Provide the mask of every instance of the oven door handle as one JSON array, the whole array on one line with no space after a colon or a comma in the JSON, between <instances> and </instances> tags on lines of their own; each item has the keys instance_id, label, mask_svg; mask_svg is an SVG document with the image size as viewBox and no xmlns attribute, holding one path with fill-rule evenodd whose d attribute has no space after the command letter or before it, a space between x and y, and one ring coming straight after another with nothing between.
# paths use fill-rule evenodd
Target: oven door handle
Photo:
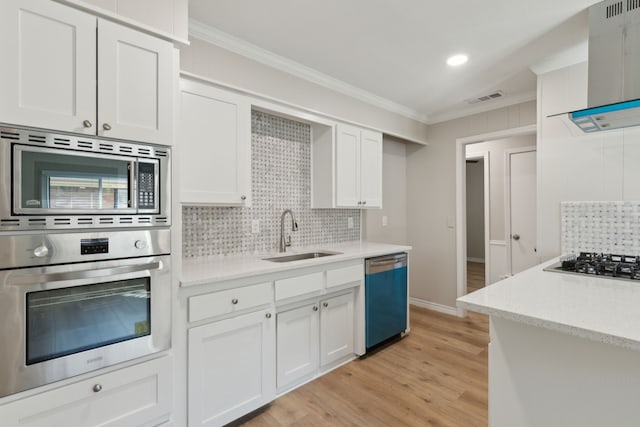
<instances>
[{"instance_id":1,"label":"oven door handle","mask_svg":"<svg viewBox=\"0 0 640 427\"><path fill-rule=\"evenodd\" d=\"M161 268L161 263L157 261L147 263L134 265L100 269L92 270L84 270L67 272L36 274L30 274L15 276L10 280L11 284L16 284L18 285L65 281L106 277L148 270L155 270Z\"/></svg>"}]
</instances>

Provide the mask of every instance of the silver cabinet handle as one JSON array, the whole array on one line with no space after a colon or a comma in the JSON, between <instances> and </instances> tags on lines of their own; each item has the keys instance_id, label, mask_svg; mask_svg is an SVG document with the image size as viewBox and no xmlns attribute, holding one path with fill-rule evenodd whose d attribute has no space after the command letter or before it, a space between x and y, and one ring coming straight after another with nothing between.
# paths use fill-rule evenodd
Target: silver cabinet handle
<instances>
[{"instance_id":1,"label":"silver cabinet handle","mask_svg":"<svg viewBox=\"0 0 640 427\"><path fill-rule=\"evenodd\" d=\"M107 124L109 123L104 123L103 125L103 129L106 131L110 131L112 129L111 125Z\"/></svg>"},{"instance_id":2,"label":"silver cabinet handle","mask_svg":"<svg viewBox=\"0 0 640 427\"><path fill-rule=\"evenodd\" d=\"M91 128L92 126L92 122L88 120L84 120L83 123L84 127L87 128Z\"/></svg>"},{"instance_id":3,"label":"silver cabinet handle","mask_svg":"<svg viewBox=\"0 0 640 427\"><path fill-rule=\"evenodd\" d=\"M272 317L271 313L266 313L265 317L268 319L270 319Z\"/></svg>"},{"instance_id":4,"label":"silver cabinet handle","mask_svg":"<svg viewBox=\"0 0 640 427\"><path fill-rule=\"evenodd\" d=\"M242 195L241 198L242 201L246 200L246 196L244 195Z\"/></svg>"},{"instance_id":5,"label":"silver cabinet handle","mask_svg":"<svg viewBox=\"0 0 640 427\"><path fill-rule=\"evenodd\" d=\"M521 237L517 234L515 234L512 236L513 240L518 241L520 238Z\"/></svg>"},{"instance_id":6,"label":"silver cabinet handle","mask_svg":"<svg viewBox=\"0 0 640 427\"><path fill-rule=\"evenodd\" d=\"M95 384L92 389L93 391L93 392L97 393L101 391L102 389L102 388L101 384Z\"/></svg>"},{"instance_id":7,"label":"silver cabinet handle","mask_svg":"<svg viewBox=\"0 0 640 427\"><path fill-rule=\"evenodd\" d=\"M328 307L329 303L328 305L328 302L323 302L323 307L326 307L324 308Z\"/></svg>"},{"instance_id":8,"label":"silver cabinet handle","mask_svg":"<svg viewBox=\"0 0 640 427\"><path fill-rule=\"evenodd\" d=\"M313 306L313 311L318 311L318 306L313 305L315 306Z\"/></svg>"},{"instance_id":9,"label":"silver cabinet handle","mask_svg":"<svg viewBox=\"0 0 640 427\"><path fill-rule=\"evenodd\" d=\"M232 299L231 303L232 301L232 305L233 303L234 305L238 304L238 300L239 299L236 298Z\"/></svg>"}]
</instances>

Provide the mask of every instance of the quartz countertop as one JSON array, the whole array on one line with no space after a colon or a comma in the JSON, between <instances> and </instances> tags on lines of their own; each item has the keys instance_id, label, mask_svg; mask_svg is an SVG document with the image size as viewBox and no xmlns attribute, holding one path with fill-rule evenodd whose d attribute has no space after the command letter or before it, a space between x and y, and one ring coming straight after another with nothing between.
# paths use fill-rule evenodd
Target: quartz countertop
<instances>
[{"instance_id":1,"label":"quartz countertop","mask_svg":"<svg viewBox=\"0 0 640 427\"><path fill-rule=\"evenodd\" d=\"M337 262L361 258L365 258L407 251L411 250L411 246L396 245L371 242L360 241L310 247L288 249L286 253L271 253L251 255L217 256L207 257L189 258L182 260L182 274L180 282L182 287L206 284L248 277ZM311 252L320 251L341 252L336 255L287 262L273 262L264 260L263 258Z\"/></svg>"},{"instance_id":2,"label":"quartz countertop","mask_svg":"<svg viewBox=\"0 0 640 427\"><path fill-rule=\"evenodd\" d=\"M465 309L574 335L593 340L633 349L640 350L640 282L611 279L602 276L580 275L543 271L547 267L559 261L554 259L457 299L457 306Z\"/></svg>"}]
</instances>

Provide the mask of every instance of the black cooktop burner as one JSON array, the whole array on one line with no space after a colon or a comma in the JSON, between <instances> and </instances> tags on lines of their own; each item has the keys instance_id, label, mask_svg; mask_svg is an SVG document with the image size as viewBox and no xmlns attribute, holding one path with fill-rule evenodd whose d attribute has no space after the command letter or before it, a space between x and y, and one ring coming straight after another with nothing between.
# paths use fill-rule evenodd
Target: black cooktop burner
<instances>
[{"instance_id":1,"label":"black cooktop burner","mask_svg":"<svg viewBox=\"0 0 640 427\"><path fill-rule=\"evenodd\" d=\"M547 271L555 271L582 274L598 275L629 280L640 280L640 256L619 255L587 252L579 252L581 254L562 257L560 262L545 269Z\"/></svg>"}]
</instances>

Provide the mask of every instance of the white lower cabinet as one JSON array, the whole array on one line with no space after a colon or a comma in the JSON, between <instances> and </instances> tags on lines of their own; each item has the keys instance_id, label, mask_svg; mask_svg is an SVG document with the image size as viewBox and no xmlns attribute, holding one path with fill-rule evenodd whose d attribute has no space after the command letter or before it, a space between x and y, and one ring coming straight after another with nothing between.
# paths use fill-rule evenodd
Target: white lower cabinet
<instances>
[{"instance_id":1,"label":"white lower cabinet","mask_svg":"<svg viewBox=\"0 0 640 427\"><path fill-rule=\"evenodd\" d=\"M275 317L272 310L266 309L188 329L188 426L221 426L273 400L275 396Z\"/></svg>"},{"instance_id":2,"label":"white lower cabinet","mask_svg":"<svg viewBox=\"0 0 640 427\"><path fill-rule=\"evenodd\" d=\"M322 366L339 360L354 353L354 298L352 293L347 294L324 300L321 303L320 326L320 362Z\"/></svg>"},{"instance_id":3,"label":"white lower cabinet","mask_svg":"<svg viewBox=\"0 0 640 427\"><path fill-rule=\"evenodd\" d=\"M279 390L295 385L317 373L319 368L346 358L354 354L354 293L350 293L324 299L296 308L278 313L277 320L277 385Z\"/></svg>"},{"instance_id":4,"label":"white lower cabinet","mask_svg":"<svg viewBox=\"0 0 640 427\"><path fill-rule=\"evenodd\" d=\"M166 356L95 377L0 406L0 424L4 427L100 426L155 426L169 419L172 406L172 366L170 357Z\"/></svg>"},{"instance_id":5,"label":"white lower cabinet","mask_svg":"<svg viewBox=\"0 0 640 427\"><path fill-rule=\"evenodd\" d=\"M277 314L277 384L280 389L312 374L317 370L319 363L319 307L317 302Z\"/></svg>"}]
</instances>

